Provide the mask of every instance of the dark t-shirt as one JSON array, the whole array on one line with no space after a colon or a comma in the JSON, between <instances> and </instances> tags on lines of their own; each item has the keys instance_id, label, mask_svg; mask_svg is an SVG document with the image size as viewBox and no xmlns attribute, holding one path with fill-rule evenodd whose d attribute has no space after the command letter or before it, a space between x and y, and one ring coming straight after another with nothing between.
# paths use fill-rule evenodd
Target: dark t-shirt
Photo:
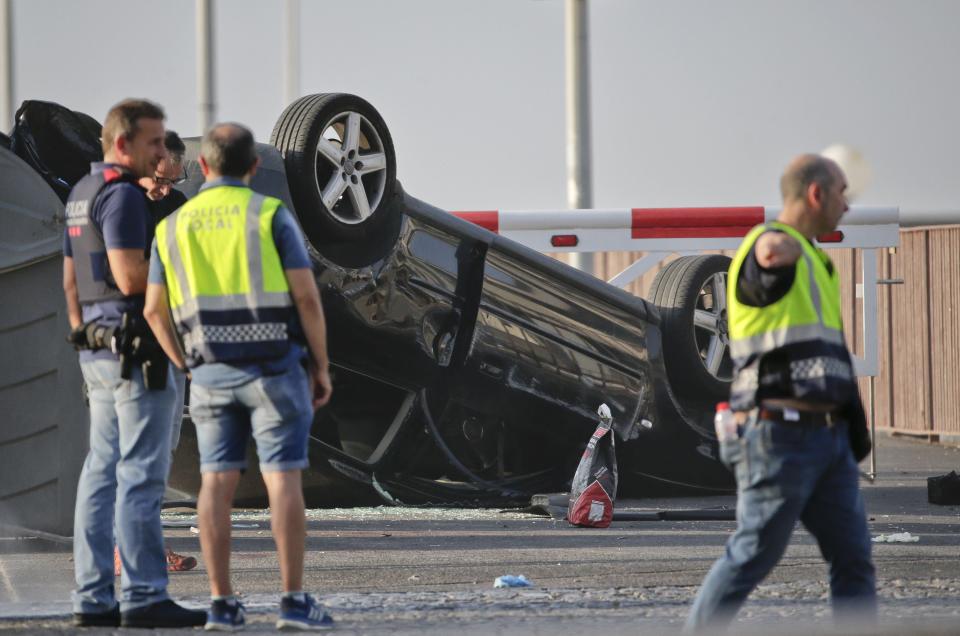
<instances>
[{"instance_id":1,"label":"dark t-shirt","mask_svg":"<svg viewBox=\"0 0 960 636\"><path fill-rule=\"evenodd\" d=\"M148 235L152 235L154 226L148 209L145 191L138 185L125 181L108 184L102 189L90 212L90 221L102 234L106 249L148 249ZM81 305L83 322L97 321L107 325L120 325L123 313L130 311L143 313L144 295L138 294L118 300L109 300ZM80 351L80 361L117 357L108 350ZM72 259L73 255L69 237L65 228L64 237L64 255ZM106 163L94 163L91 167L91 173L101 172L109 167L122 168Z\"/></svg>"},{"instance_id":2,"label":"dark t-shirt","mask_svg":"<svg viewBox=\"0 0 960 636\"><path fill-rule=\"evenodd\" d=\"M152 219L152 224L148 227L145 254L145 259L149 260L150 256L150 246L152 245L155 234L155 228L157 224L187 202L187 197L181 192L172 188L168 195L162 199L156 201L148 199L148 205Z\"/></svg>"},{"instance_id":3,"label":"dark t-shirt","mask_svg":"<svg viewBox=\"0 0 960 636\"><path fill-rule=\"evenodd\" d=\"M187 197L181 192L175 189L171 189L168 195L159 201L149 201L150 208L155 224L159 223L162 219L167 217L188 201Z\"/></svg>"}]
</instances>

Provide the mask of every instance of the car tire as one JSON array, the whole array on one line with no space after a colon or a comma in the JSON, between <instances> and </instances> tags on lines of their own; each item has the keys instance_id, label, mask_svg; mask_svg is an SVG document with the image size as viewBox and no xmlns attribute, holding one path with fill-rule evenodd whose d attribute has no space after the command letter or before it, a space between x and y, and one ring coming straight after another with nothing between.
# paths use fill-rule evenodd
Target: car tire
<instances>
[{"instance_id":1,"label":"car tire","mask_svg":"<svg viewBox=\"0 0 960 636\"><path fill-rule=\"evenodd\" d=\"M726 280L731 258L721 255L684 256L670 263L655 277L649 296L661 314L665 364L672 388L677 395L693 400L709 402L728 400L733 371L729 350L726 303Z\"/></svg>"},{"instance_id":2,"label":"car tire","mask_svg":"<svg viewBox=\"0 0 960 636\"><path fill-rule=\"evenodd\" d=\"M282 154L293 204L304 231L313 246L322 252L325 244L361 241L389 223L389 216L397 211L392 203L396 176L395 155L391 136L382 118L372 105L361 98L350 94L332 93L304 96L290 104L280 116L271 134L271 142Z\"/></svg>"}]
</instances>

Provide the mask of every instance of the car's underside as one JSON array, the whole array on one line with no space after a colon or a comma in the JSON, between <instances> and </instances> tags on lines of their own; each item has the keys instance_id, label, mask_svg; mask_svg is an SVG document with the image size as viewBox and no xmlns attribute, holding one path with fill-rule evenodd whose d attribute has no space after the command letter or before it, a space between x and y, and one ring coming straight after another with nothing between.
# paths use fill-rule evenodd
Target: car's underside
<instances>
[{"instance_id":1,"label":"car's underside","mask_svg":"<svg viewBox=\"0 0 960 636\"><path fill-rule=\"evenodd\" d=\"M711 422L713 403L724 394L729 380L729 361L711 356L711 334L697 328L696 316L723 313L718 290L728 260L719 256L685 257L663 269L655 282L648 302L407 195L398 182L390 133L372 105L350 94L304 96L282 113L269 144L257 144L262 163L252 186L293 208L307 236L327 319L334 388L332 402L314 416L309 452L311 468L304 473L304 492L310 506L343 506L385 502L413 505L516 505L528 502L532 493L565 491L597 421L596 409L605 402L613 414L622 493L640 496L673 491L722 492L732 488L732 477L720 464ZM14 148L60 193L79 176L63 155L80 165L93 159L95 123L75 113L73 118L35 101L12 134ZM171 474L170 486L193 496L200 486L194 427L185 425ZM265 503L264 489L255 469L243 476L237 502L246 506ZM187 182L180 187L189 197L200 187L199 140L187 140ZM249 465L257 466L251 447Z\"/></svg>"}]
</instances>

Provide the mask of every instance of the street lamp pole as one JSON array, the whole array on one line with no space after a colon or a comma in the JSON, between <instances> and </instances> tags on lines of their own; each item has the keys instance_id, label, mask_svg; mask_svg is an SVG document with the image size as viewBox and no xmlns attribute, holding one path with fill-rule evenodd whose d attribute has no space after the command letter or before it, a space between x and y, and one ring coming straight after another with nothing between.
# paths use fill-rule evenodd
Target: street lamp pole
<instances>
[{"instance_id":1,"label":"street lamp pole","mask_svg":"<svg viewBox=\"0 0 960 636\"><path fill-rule=\"evenodd\" d=\"M14 54L13 29L12 0L0 0L0 51L3 55L3 60L0 64L0 133L12 128L15 111L13 92L14 74Z\"/></svg>"},{"instance_id":2,"label":"street lamp pole","mask_svg":"<svg viewBox=\"0 0 960 636\"><path fill-rule=\"evenodd\" d=\"M196 27L197 91L199 114L200 133L202 136L214 122L215 116L215 96L214 92L215 76L214 42L213 31L213 0L196 0Z\"/></svg>"},{"instance_id":3,"label":"street lamp pole","mask_svg":"<svg viewBox=\"0 0 960 636\"><path fill-rule=\"evenodd\" d=\"M285 40L286 55L284 71L284 108L300 96L299 80L300 76L300 0L285 0L284 10Z\"/></svg>"},{"instance_id":4,"label":"street lamp pole","mask_svg":"<svg viewBox=\"0 0 960 636\"><path fill-rule=\"evenodd\" d=\"M565 0L566 87L567 169L567 191L568 205L573 209L587 209L592 207L590 107L589 57L587 0ZM593 253L578 252L571 255L571 265L589 274L594 274Z\"/></svg>"}]
</instances>

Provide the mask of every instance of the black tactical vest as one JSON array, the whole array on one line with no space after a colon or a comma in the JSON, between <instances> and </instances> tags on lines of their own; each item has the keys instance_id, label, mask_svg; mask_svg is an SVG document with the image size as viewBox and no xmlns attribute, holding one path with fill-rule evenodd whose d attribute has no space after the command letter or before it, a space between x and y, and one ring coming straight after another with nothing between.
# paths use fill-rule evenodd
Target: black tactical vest
<instances>
[{"instance_id":1,"label":"black tactical vest","mask_svg":"<svg viewBox=\"0 0 960 636\"><path fill-rule=\"evenodd\" d=\"M73 188L65 206L67 229L74 261L77 288L80 304L88 304L108 300L117 300L125 298L118 288L110 268L101 228L92 222L91 215L96 199L106 185L125 181L137 185L137 180L131 175L118 169L110 167L103 171L84 176Z\"/></svg>"}]
</instances>

